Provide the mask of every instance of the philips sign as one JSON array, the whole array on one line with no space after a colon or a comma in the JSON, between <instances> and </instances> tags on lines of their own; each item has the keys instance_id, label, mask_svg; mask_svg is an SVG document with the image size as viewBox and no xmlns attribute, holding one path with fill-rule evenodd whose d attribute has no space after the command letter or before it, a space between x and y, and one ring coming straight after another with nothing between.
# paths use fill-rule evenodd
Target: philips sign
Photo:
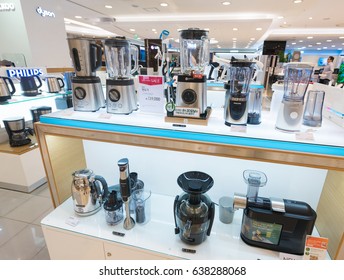
<instances>
[{"instance_id":1,"label":"philips sign","mask_svg":"<svg viewBox=\"0 0 344 280\"><path fill-rule=\"evenodd\" d=\"M43 73L42 69L38 68L12 68L14 69L10 69L6 70L8 78L9 77L25 77L35 75L42 75Z\"/></svg>"},{"instance_id":2,"label":"philips sign","mask_svg":"<svg viewBox=\"0 0 344 280\"><path fill-rule=\"evenodd\" d=\"M0 3L0 11L14 11L15 9L15 5L12 3Z\"/></svg>"},{"instance_id":3,"label":"philips sign","mask_svg":"<svg viewBox=\"0 0 344 280\"><path fill-rule=\"evenodd\" d=\"M43 17L54 17L55 19L55 14L52 12L45 10L41 7L37 7L36 12Z\"/></svg>"}]
</instances>

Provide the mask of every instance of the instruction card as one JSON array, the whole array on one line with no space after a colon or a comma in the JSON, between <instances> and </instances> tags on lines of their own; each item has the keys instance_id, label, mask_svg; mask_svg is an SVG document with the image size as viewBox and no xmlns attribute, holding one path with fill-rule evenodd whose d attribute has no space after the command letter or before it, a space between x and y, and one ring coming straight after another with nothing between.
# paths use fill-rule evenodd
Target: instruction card
<instances>
[{"instance_id":1,"label":"instruction card","mask_svg":"<svg viewBox=\"0 0 344 280\"><path fill-rule=\"evenodd\" d=\"M328 238L318 237L307 235L306 238L305 249L303 259L308 260L325 260L326 258L327 249L328 245Z\"/></svg>"},{"instance_id":2,"label":"instruction card","mask_svg":"<svg viewBox=\"0 0 344 280\"><path fill-rule=\"evenodd\" d=\"M144 112L161 113L166 113L164 108L165 104L164 89L164 84L163 77L159 76L139 75L138 95L138 99L140 106L140 111Z\"/></svg>"}]
</instances>

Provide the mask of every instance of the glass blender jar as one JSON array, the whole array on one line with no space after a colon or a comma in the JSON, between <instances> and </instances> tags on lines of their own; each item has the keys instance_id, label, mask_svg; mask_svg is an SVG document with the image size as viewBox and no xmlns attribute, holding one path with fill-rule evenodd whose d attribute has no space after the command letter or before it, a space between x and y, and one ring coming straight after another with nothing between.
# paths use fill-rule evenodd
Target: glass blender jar
<instances>
[{"instance_id":1,"label":"glass blender jar","mask_svg":"<svg viewBox=\"0 0 344 280\"><path fill-rule=\"evenodd\" d=\"M281 105L278 114L276 124L276 129L287 132L296 132L300 131L300 127L301 125L303 112L304 98L314 68L310 65L302 63L289 63L285 66L284 89L284 93Z\"/></svg>"},{"instance_id":2,"label":"glass blender jar","mask_svg":"<svg viewBox=\"0 0 344 280\"><path fill-rule=\"evenodd\" d=\"M181 70L182 74L178 75L176 98L176 107L185 107L191 109L188 115L191 117L202 118L206 112L207 107L206 90L206 81L207 79L204 73L205 66L209 63L209 44L208 31L195 28L191 28L180 31L180 56Z\"/></svg>"},{"instance_id":3,"label":"glass blender jar","mask_svg":"<svg viewBox=\"0 0 344 280\"><path fill-rule=\"evenodd\" d=\"M134 73L138 70L138 48L130 44L130 42L123 37L117 37L104 40L104 45L107 73L109 78L106 81L106 89L107 111L108 113L121 114L130 114L132 111L137 110L137 100L134 82L132 75ZM132 67L132 61L134 61L134 65Z\"/></svg>"}]
</instances>

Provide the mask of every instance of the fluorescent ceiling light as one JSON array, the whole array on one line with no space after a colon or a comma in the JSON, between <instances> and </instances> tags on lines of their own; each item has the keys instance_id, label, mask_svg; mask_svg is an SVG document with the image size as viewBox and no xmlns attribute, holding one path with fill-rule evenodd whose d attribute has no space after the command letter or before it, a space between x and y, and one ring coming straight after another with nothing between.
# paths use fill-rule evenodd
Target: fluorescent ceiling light
<instances>
[{"instance_id":1,"label":"fluorescent ceiling light","mask_svg":"<svg viewBox=\"0 0 344 280\"><path fill-rule=\"evenodd\" d=\"M112 9L112 6L110 5L105 5L105 8L110 9Z\"/></svg>"},{"instance_id":2,"label":"fluorescent ceiling light","mask_svg":"<svg viewBox=\"0 0 344 280\"><path fill-rule=\"evenodd\" d=\"M169 6L168 5L168 3L160 3L160 6L165 7Z\"/></svg>"},{"instance_id":3,"label":"fluorescent ceiling light","mask_svg":"<svg viewBox=\"0 0 344 280\"><path fill-rule=\"evenodd\" d=\"M231 4L231 3L227 1L223 2L222 1L222 5L226 5L224 6L229 5Z\"/></svg>"},{"instance_id":4,"label":"fluorescent ceiling light","mask_svg":"<svg viewBox=\"0 0 344 280\"><path fill-rule=\"evenodd\" d=\"M334 35L343 34L344 32L344 28L337 29L331 28L287 28L283 29L278 29L272 30L270 34L282 35L286 35L305 34L312 34L327 35L336 34Z\"/></svg>"},{"instance_id":5,"label":"fluorescent ceiling light","mask_svg":"<svg viewBox=\"0 0 344 280\"><path fill-rule=\"evenodd\" d=\"M84 27L96 30L103 30L102 28L92 25L84 23L82 23L78 21L73 20L66 18L63 19L65 20L63 21L68 22L72 24Z\"/></svg>"}]
</instances>

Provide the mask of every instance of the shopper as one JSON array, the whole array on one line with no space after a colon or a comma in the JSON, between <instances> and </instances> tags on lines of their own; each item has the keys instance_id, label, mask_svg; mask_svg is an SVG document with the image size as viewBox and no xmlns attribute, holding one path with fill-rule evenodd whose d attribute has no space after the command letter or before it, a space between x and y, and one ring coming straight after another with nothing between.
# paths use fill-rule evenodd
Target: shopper
<instances>
[{"instance_id":1,"label":"shopper","mask_svg":"<svg viewBox=\"0 0 344 280\"><path fill-rule=\"evenodd\" d=\"M332 78L332 74L334 70L334 65L333 60L334 62L334 58L333 56L329 56L327 60L327 64L324 68L323 72L320 75L319 83L326 84L327 86Z\"/></svg>"}]
</instances>

